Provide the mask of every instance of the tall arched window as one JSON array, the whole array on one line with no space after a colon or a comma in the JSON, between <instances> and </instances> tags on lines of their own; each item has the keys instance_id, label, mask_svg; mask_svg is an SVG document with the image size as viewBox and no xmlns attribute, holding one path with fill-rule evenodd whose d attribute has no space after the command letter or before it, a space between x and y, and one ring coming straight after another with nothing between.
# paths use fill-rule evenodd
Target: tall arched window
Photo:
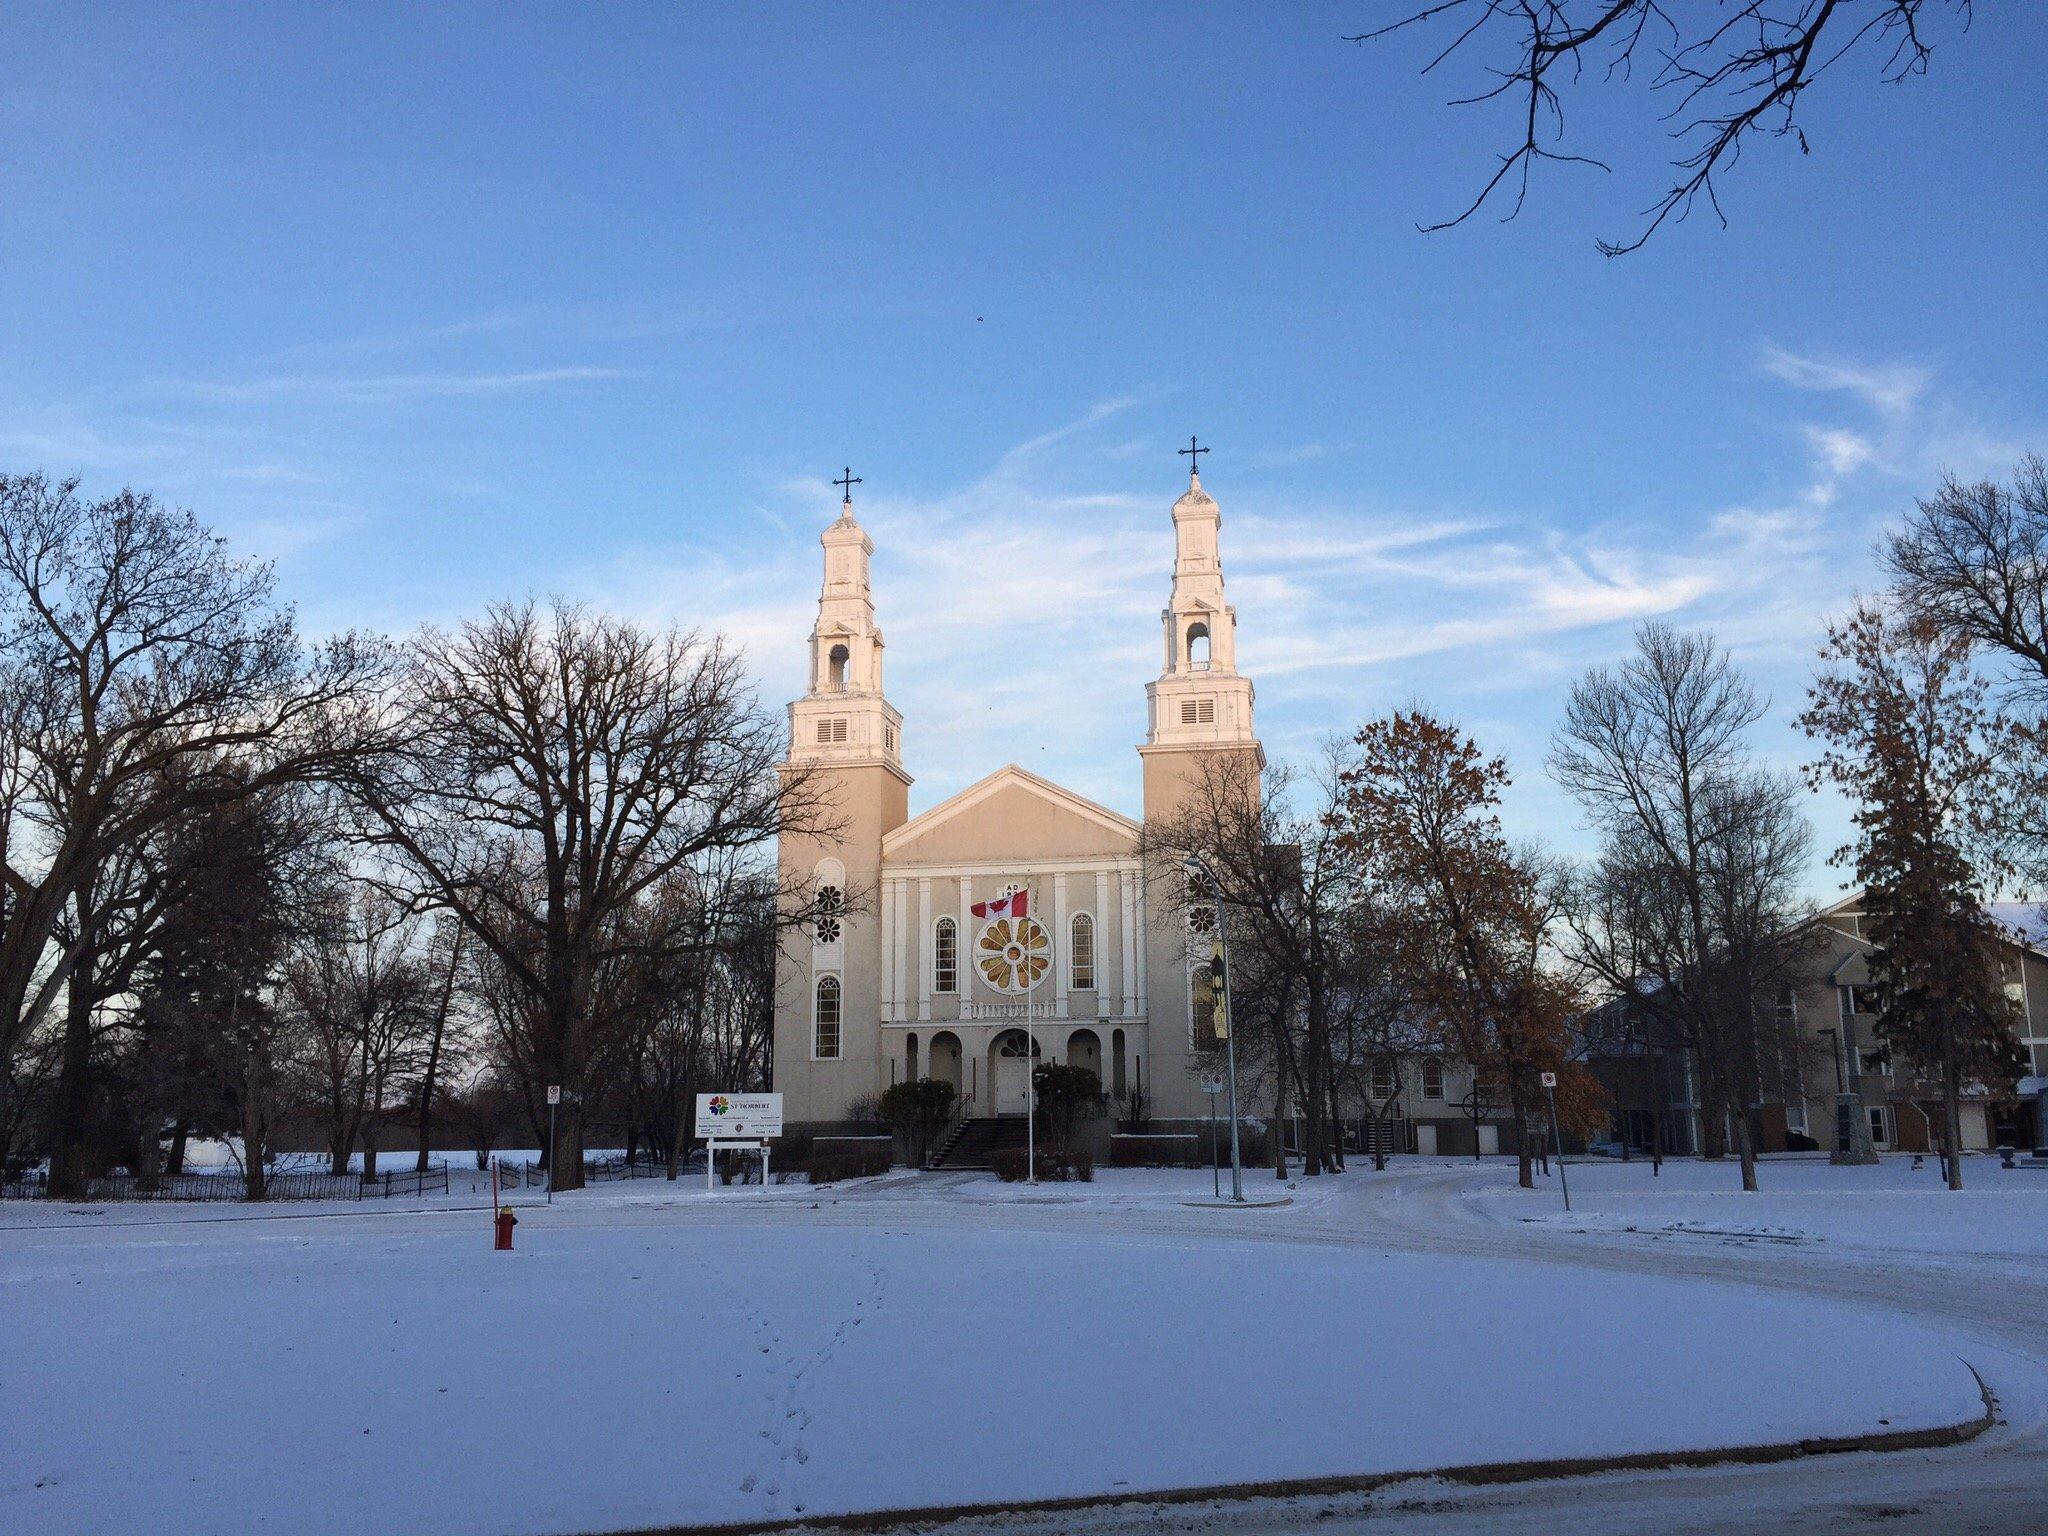
<instances>
[{"instance_id":1,"label":"tall arched window","mask_svg":"<svg viewBox=\"0 0 2048 1536\"><path fill-rule=\"evenodd\" d=\"M1206 670L1210 668L1211 654L1210 633L1206 622L1199 621L1189 627L1187 634L1187 656L1190 667L1195 670Z\"/></svg>"},{"instance_id":2,"label":"tall arched window","mask_svg":"<svg viewBox=\"0 0 2048 1536\"><path fill-rule=\"evenodd\" d=\"M850 654L848 648L843 644L837 644L830 651L828 657L828 687L833 691L844 691L846 687L848 662Z\"/></svg>"},{"instance_id":3,"label":"tall arched window","mask_svg":"<svg viewBox=\"0 0 2048 1536\"><path fill-rule=\"evenodd\" d=\"M1071 987L1077 990L1092 990L1096 987L1093 921L1091 915L1083 913L1073 917L1070 926Z\"/></svg>"},{"instance_id":4,"label":"tall arched window","mask_svg":"<svg viewBox=\"0 0 2048 1536\"><path fill-rule=\"evenodd\" d=\"M818 979L815 989L814 1024L814 1057L821 1059L837 1059L841 1053L841 985L838 977L828 975Z\"/></svg>"},{"instance_id":5,"label":"tall arched window","mask_svg":"<svg viewBox=\"0 0 2048 1536\"><path fill-rule=\"evenodd\" d=\"M933 991L940 993L953 993L957 991L957 925L951 917L941 917L935 925L933 948Z\"/></svg>"}]
</instances>

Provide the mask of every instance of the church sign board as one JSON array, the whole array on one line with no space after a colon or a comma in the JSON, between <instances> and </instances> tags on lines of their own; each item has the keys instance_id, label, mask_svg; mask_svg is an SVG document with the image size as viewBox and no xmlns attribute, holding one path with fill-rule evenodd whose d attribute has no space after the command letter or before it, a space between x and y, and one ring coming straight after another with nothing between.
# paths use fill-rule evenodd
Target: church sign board
<instances>
[{"instance_id":1,"label":"church sign board","mask_svg":"<svg viewBox=\"0 0 2048 1536\"><path fill-rule=\"evenodd\" d=\"M695 1136L707 1140L756 1140L781 1136L783 1128L783 1095L779 1093L714 1093L697 1095Z\"/></svg>"}]
</instances>

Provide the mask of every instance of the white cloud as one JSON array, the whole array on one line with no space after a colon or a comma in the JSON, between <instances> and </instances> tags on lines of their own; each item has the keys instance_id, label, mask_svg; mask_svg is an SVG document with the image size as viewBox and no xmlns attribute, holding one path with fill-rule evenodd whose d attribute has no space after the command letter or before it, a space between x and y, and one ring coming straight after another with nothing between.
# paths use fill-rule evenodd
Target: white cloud
<instances>
[{"instance_id":1,"label":"white cloud","mask_svg":"<svg viewBox=\"0 0 2048 1536\"><path fill-rule=\"evenodd\" d=\"M477 373L421 373L366 376L288 375L237 381L183 380L180 387L199 398L223 402L244 402L298 398L326 398L352 403L384 403L405 397L453 397L497 394L569 384L600 382L630 377L629 370L585 365L575 365L524 370Z\"/></svg>"},{"instance_id":2,"label":"white cloud","mask_svg":"<svg viewBox=\"0 0 2048 1536\"><path fill-rule=\"evenodd\" d=\"M1932 375L1922 367L1905 363L1866 363L1806 356L1770 343L1762 350L1761 365L1766 372L1799 388L1816 391L1847 391L1860 397L1880 412L1895 416L1910 411L1927 387Z\"/></svg>"}]
</instances>

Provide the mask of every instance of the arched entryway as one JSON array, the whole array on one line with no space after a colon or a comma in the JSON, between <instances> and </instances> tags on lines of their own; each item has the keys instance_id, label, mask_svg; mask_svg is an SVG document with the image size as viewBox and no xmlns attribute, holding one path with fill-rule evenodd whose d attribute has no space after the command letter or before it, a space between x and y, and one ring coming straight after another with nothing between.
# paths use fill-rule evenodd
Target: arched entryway
<instances>
[{"instance_id":1,"label":"arched entryway","mask_svg":"<svg viewBox=\"0 0 2048 1536\"><path fill-rule=\"evenodd\" d=\"M932 1036L929 1043L927 1075L933 1079L950 1083L958 1093L963 1091L961 1072L962 1060L961 1046L958 1037L950 1031L941 1031Z\"/></svg>"},{"instance_id":2,"label":"arched entryway","mask_svg":"<svg viewBox=\"0 0 2048 1536\"><path fill-rule=\"evenodd\" d=\"M1042 1058L1042 1049L1035 1038L1030 1040L1027 1056L1026 1032L1012 1028L997 1035L990 1045L989 1078L993 1113L999 1115L1022 1115L1028 1113L1031 1088L1029 1064L1031 1058Z\"/></svg>"},{"instance_id":3,"label":"arched entryway","mask_svg":"<svg viewBox=\"0 0 2048 1536\"><path fill-rule=\"evenodd\" d=\"M921 1075L919 1069L919 1040L917 1034L913 1032L905 1036L905 1080L912 1082L918 1081Z\"/></svg>"},{"instance_id":4,"label":"arched entryway","mask_svg":"<svg viewBox=\"0 0 2048 1536\"><path fill-rule=\"evenodd\" d=\"M1102 1083L1102 1051L1099 1037L1092 1029L1075 1029L1068 1037L1066 1053L1066 1065L1091 1071L1096 1076L1098 1083Z\"/></svg>"}]
</instances>

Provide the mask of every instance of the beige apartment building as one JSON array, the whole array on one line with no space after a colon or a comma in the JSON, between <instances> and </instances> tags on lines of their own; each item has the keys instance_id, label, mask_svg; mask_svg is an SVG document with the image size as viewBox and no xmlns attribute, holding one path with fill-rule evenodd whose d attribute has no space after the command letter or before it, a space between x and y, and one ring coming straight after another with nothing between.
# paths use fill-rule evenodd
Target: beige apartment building
<instances>
[{"instance_id":1,"label":"beige apartment building","mask_svg":"<svg viewBox=\"0 0 2048 1536\"><path fill-rule=\"evenodd\" d=\"M1890 1151L1926 1153L1939 1149L1943 1113L1938 1087L1887 1048L1874 1013L1861 893L1824 908L1813 920L1813 939L1792 982L1776 998L1753 1090L1752 1130L1762 1151L1813 1149L1859 1156ZM2039 1147L2048 1136L2041 1103L2048 1081L2048 951L2040 909L2030 902L1993 903L1990 913L2007 936L2000 949L2007 993L2016 1006L2015 1033L2027 1059L2027 1073L2014 1081L1973 1085L1964 1095L1958 1137L1964 1150ZM1649 1026L1629 1027L1626 999L1616 999L1587 1020L1590 1063L1610 1092L1615 1139L1643 1149L1656 1139L1668 1153L1697 1153L1715 1140L1703 1116L1696 1068L1688 1052L1658 1041Z\"/></svg>"},{"instance_id":2,"label":"beige apartment building","mask_svg":"<svg viewBox=\"0 0 2048 1536\"><path fill-rule=\"evenodd\" d=\"M1140 823L1011 763L913 818L908 812L910 735L884 689L884 641L869 572L874 543L854 516L849 487L838 517L822 534L824 570L805 694L790 704L788 768L815 775L830 797L833 835L785 835L778 852L784 890L812 892L825 913L783 951L777 982L773 1078L791 1127L825 1128L845 1121L849 1105L900 1080L931 1076L953 1083L968 1117L984 1119L1025 1113L1033 1058L1089 1067L1112 1096L1142 1092L1150 1116L1193 1120L1205 1115L1191 1007L1209 936L1192 931L1183 904L1156 901L1144 875ZM1168 816L1214 754L1250 754L1264 767L1253 719L1253 684L1236 669L1237 615L1225 597L1218 506L1194 475L1171 511L1176 547L1159 674L1146 688L1146 733L1137 751L1145 818Z\"/></svg>"}]
</instances>

